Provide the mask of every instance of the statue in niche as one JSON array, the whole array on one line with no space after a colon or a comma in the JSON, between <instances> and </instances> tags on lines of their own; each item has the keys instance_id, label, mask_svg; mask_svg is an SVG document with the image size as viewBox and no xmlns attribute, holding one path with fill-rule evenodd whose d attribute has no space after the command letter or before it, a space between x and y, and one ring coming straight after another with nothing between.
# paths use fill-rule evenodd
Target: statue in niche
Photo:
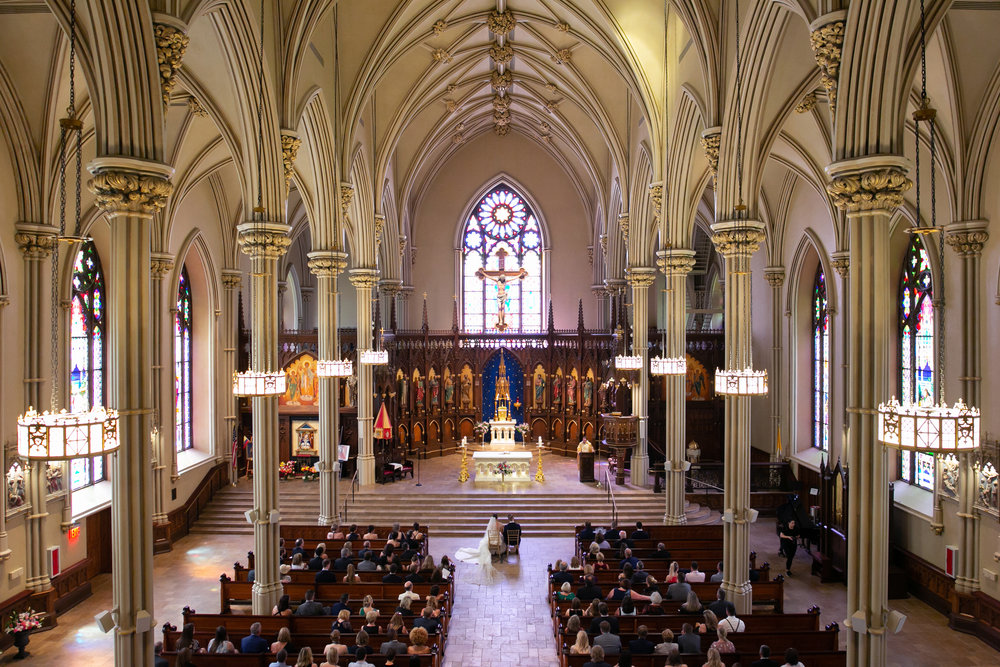
<instances>
[{"instance_id":1,"label":"statue in niche","mask_svg":"<svg viewBox=\"0 0 1000 667\"><path fill-rule=\"evenodd\" d=\"M545 386L545 380L543 372L540 369L536 371L534 379L534 394L533 407L537 409L544 408Z\"/></svg>"},{"instance_id":2,"label":"statue in niche","mask_svg":"<svg viewBox=\"0 0 1000 667\"><path fill-rule=\"evenodd\" d=\"M403 409L408 409L408 383L405 376L401 370L397 373L397 379L399 402Z\"/></svg>"},{"instance_id":3,"label":"statue in niche","mask_svg":"<svg viewBox=\"0 0 1000 667\"><path fill-rule=\"evenodd\" d=\"M429 380L430 401L432 409L436 409L438 407L440 398L440 383L436 375L430 375Z\"/></svg>"},{"instance_id":4,"label":"statue in niche","mask_svg":"<svg viewBox=\"0 0 1000 667\"><path fill-rule=\"evenodd\" d=\"M593 395L593 379L588 375L584 380L582 389L583 399L583 407L588 410L591 407Z\"/></svg>"},{"instance_id":5,"label":"statue in niche","mask_svg":"<svg viewBox=\"0 0 1000 667\"><path fill-rule=\"evenodd\" d=\"M15 461L10 465L7 475L8 509L14 509L20 507L25 503L25 489L24 472L19 462Z\"/></svg>"},{"instance_id":6,"label":"statue in niche","mask_svg":"<svg viewBox=\"0 0 1000 667\"><path fill-rule=\"evenodd\" d=\"M418 372L415 382L415 399L418 407L423 407L424 403L425 389L424 379Z\"/></svg>"},{"instance_id":7,"label":"statue in niche","mask_svg":"<svg viewBox=\"0 0 1000 667\"><path fill-rule=\"evenodd\" d=\"M567 405L571 408L575 408L577 401L576 397L577 383L576 377L572 373L567 377L566 391Z\"/></svg>"},{"instance_id":8,"label":"statue in niche","mask_svg":"<svg viewBox=\"0 0 1000 667\"><path fill-rule=\"evenodd\" d=\"M446 406L451 407L454 401L454 381L451 374L447 374L445 378L444 387L444 402Z\"/></svg>"},{"instance_id":9,"label":"statue in niche","mask_svg":"<svg viewBox=\"0 0 1000 667\"><path fill-rule=\"evenodd\" d=\"M473 379L471 370L468 366L464 366L460 377L461 405L462 408L471 408L473 404Z\"/></svg>"},{"instance_id":10,"label":"statue in niche","mask_svg":"<svg viewBox=\"0 0 1000 667\"><path fill-rule=\"evenodd\" d=\"M553 378L552 395L552 404L557 408L561 406L562 402L562 387L561 376L557 375Z\"/></svg>"}]
</instances>

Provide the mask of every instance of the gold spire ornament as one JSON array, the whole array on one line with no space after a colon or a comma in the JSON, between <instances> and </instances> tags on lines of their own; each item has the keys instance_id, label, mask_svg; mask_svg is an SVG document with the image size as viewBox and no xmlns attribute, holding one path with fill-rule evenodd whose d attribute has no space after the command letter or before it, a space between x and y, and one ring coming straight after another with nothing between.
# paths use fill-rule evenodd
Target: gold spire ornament
<instances>
[{"instance_id":1,"label":"gold spire ornament","mask_svg":"<svg viewBox=\"0 0 1000 667\"><path fill-rule=\"evenodd\" d=\"M538 464L537 471L535 477L535 482L544 482L545 478L542 466L542 454L543 448L541 444L539 444L538 453Z\"/></svg>"}]
</instances>

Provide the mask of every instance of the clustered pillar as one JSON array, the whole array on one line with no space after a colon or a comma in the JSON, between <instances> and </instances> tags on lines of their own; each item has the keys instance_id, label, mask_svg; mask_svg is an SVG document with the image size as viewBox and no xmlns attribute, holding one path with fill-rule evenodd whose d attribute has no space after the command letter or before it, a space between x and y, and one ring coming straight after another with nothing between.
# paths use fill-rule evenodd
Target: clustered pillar
<instances>
[{"instance_id":1,"label":"clustered pillar","mask_svg":"<svg viewBox=\"0 0 1000 667\"><path fill-rule=\"evenodd\" d=\"M164 427L164 416L171 414L169 399L172 393L164 384L165 378L173 378L171 373L163 373L162 347L163 317L163 280L174 266L174 258L166 254L158 253L151 256L152 352L153 362L151 367L153 382L157 394L155 398L157 405L155 414L154 425L157 435L153 440L153 494L154 508L153 521L155 525L165 524L168 520L165 508L168 484L166 480L167 470L175 469L173 445L170 429ZM175 317L177 311L171 310Z\"/></svg>"},{"instance_id":2,"label":"clustered pillar","mask_svg":"<svg viewBox=\"0 0 1000 667\"><path fill-rule=\"evenodd\" d=\"M357 366L358 452L358 482L363 487L373 486L375 482L373 438L373 367L359 362ZM373 320L372 305L372 290L378 285L378 271L374 269L361 268L349 270L350 281L356 290L358 328L357 333L357 349L361 351L373 349L373 341L372 324Z\"/></svg>"},{"instance_id":3,"label":"clustered pillar","mask_svg":"<svg viewBox=\"0 0 1000 667\"><path fill-rule=\"evenodd\" d=\"M646 486L648 482L649 467L648 444L648 414L649 377L646 370L648 366L648 292L655 279L655 269L650 267L629 267L628 272L628 283L632 289L633 315L633 344L632 354L642 357L642 369L638 374L638 380L633 385L633 414L638 417L638 440L631 458L631 483L638 486Z\"/></svg>"}]
</instances>

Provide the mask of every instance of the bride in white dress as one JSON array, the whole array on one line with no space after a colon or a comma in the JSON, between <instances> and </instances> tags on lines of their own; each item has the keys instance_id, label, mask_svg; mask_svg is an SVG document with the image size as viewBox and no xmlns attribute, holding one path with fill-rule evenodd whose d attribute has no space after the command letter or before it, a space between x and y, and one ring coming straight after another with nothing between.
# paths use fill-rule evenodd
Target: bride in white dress
<instances>
[{"instance_id":1,"label":"bride in white dress","mask_svg":"<svg viewBox=\"0 0 1000 667\"><path fill-rule=\"evenodd\" d=\"M499 536L499 526L495 516L490 518L485 532L477 548L462 548L457 551L455 556L456 560L467 563L480 565L480 583L487 584L493 583L498 576L498 572L492 563L492 556L489 546L491 534Z\"/></svg>"}]
</instances>

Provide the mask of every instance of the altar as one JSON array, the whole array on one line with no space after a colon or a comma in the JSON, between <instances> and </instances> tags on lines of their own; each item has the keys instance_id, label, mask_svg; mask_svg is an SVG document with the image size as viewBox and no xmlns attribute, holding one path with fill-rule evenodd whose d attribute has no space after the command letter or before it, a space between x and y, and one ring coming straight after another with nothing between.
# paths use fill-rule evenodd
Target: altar
<instances>
[{"instance_id":1,"label":"altar","mask_svg":"<svg viewBox=\"0 0 1000 667\"><path fill-rule=\"evenodd\" d=\"M476 482L496 482L505 481L530 482L532 478L530 474L531 470L532 455L531 451L492 451L485 450L474 452L472 456ZM497 471L497 466L501 463L506 463L511 470L509 474L504 475Z\"/></svg>"}]
</instances>

